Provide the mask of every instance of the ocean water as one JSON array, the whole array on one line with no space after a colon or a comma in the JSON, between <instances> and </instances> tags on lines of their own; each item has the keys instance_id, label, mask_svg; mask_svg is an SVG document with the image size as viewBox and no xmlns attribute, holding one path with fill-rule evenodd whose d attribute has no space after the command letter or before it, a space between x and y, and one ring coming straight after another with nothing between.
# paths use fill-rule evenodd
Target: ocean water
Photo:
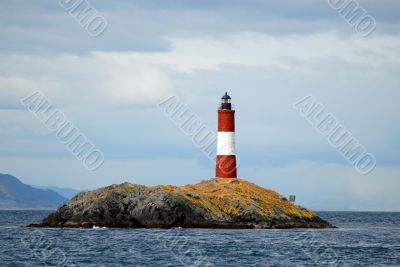
<instances>
[{"instance_id":1,"label":"ocean water","mask_svg":"<svg viewBox=\"0 0 400 267\"><path fill-rule=\"evenodd\" d=\"M279 230L221 230L199 229L85 229L38 229L24 227L30 223L38 222L50 212L48 211L0 211L0 266L180 266L350 266L400 266L400 213L344 212L319 212L320 216L339 227L338 229L307 230L303 229Z\"/></svg>"}]
</instances>

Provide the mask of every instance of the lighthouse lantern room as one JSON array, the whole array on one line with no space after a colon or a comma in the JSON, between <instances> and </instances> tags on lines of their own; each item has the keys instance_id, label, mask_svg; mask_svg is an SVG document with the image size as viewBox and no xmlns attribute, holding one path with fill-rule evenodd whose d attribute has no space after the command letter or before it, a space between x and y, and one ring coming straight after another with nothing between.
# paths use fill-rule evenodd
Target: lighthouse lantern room
<instances>
[{"instance_id":1,"label":"lighthouse lantern room","mask_svg":"<svg viewBox=\"0 0 400 267\"><path fill-rule=\"evenodd\" d=\"M221 99L221 104L220 109L231 110L232 108L231 102L231 98L227 93L227 91L224 96Z\"/></svg>"}]
</instances>

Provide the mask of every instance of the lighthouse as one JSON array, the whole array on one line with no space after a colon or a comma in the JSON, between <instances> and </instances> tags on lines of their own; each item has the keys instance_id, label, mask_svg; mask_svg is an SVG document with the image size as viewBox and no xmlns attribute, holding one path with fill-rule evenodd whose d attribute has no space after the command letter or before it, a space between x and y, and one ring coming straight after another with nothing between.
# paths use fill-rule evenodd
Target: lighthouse
<instances>
[{"instance_id":1,"label":"lighthouse","mask_svg":"<svg viewBox=\"0 0 400 267\"><path fill-rule=\"evenodd\" d=\"M221 103L218 110L218 127L217 146L216 169L216 177L221 178L237 178L236 156L235 151L235 110L232 109L231 98L226 92L225 94L221 99Z\"/></svg>"}]
</instances>

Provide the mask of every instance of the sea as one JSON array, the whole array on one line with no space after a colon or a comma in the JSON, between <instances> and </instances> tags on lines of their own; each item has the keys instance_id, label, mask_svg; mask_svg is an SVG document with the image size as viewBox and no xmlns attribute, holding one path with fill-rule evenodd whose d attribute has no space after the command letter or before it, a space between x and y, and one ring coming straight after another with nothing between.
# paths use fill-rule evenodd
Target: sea
<instances>
[{"instance_id":1,"label":"sea","mask_svg":"<svg viewBox=\"0 0 400 267\"><path fill-rule=\"evenodd\" d=\"M39 222L51 211L0 211L0 266L154 266L158 267L171 266L340 266L400 266L400 213L380 212L318 212L320 216L339 227L335 229L243 230L185 229L178 228L168 229L111 229L94 227L94 229L65 229L29 228L25 225Z\"/></svg>"}]
</instances>

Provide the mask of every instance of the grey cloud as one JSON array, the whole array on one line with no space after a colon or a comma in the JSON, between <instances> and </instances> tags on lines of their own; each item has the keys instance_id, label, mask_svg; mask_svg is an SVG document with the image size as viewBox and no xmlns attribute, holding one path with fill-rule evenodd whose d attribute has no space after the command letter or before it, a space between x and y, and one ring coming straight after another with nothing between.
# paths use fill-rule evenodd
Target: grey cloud
<instances>
[{"instance_id":1,"label":"grey cloud","mask_svg":"<svg viewBox=\"0 0 400 267\"><path fill-rule=\"evenodd\" d=\"M84 53L95 50L112 51L166 51L171 48L167 38L172 35L181 34L207 34L218 35L229 34L241 31L261 32L274 35L291 34L309 34L330 31L335 31L353 35L353 29L333 10L329 6L326 1L311 0L291 1L263 1L259 0L245 1L234 0L202 1L91 1L92 5L108 20L109 28L98 38L91 38L68 13L60 7L57 1L45 0L32 2L7 0L2 2L0 12L0 36L2 36L1 50L18 53L36 53L45 54L68 53ZM385 1L359 1L378 22L377 33L399 33L400 18L397 13L400 7L400 2L387 0Z\"/></svg>"}]
</instances>

